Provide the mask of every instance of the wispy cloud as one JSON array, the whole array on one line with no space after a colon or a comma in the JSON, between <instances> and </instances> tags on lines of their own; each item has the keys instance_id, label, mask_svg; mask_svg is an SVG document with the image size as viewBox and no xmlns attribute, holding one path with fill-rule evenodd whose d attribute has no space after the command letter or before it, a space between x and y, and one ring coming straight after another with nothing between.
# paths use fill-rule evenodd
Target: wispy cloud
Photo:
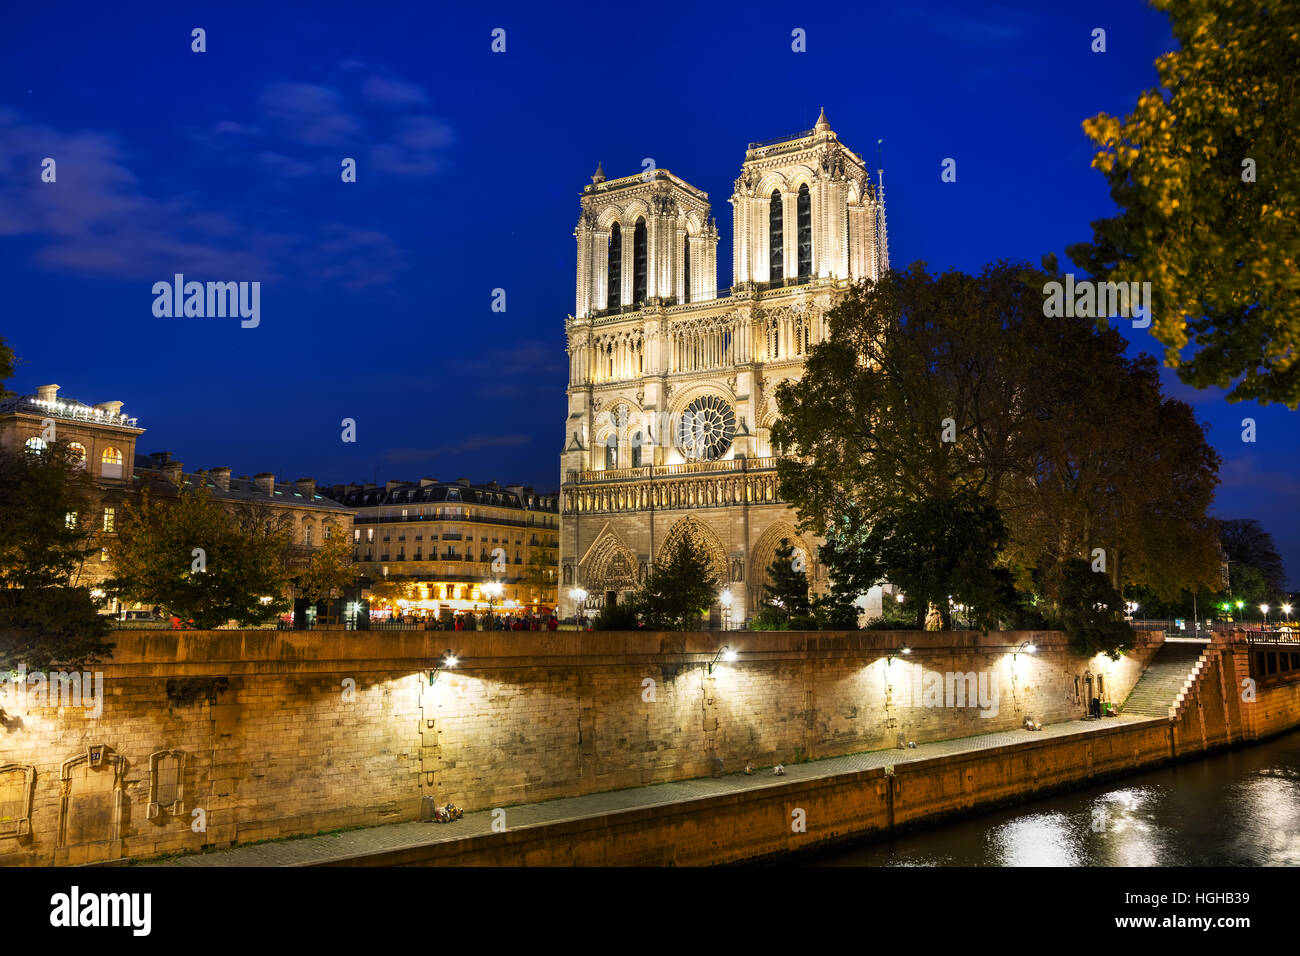
<instances>
[{"instance_id":1,"label":"wispy cloud","mask_svg":"<svg viewBox=\"0 0 1300 956\"><path fill-rule=\"evenodd\" d=\"M362 177L430 177L442 170L456 134L448 122L422 109L430 99L420 87L353 60L340 71L341 88L306 82L272 82L256 97L250 117L226 117L203 130L189 130L190 157L182 153L166 158L173 165L219 164L248 170L249 195L239 207L204 193L201 176L195 189L181 194L167 192L168 178L149 175L159 158L111 131L63 130L34 122L14 110L0 106L0 236L34 238L33 265L47 270L125 279L155 278L172 271L211 277L334 283L353 290L386 284L408 267L402 248L385 233L353 224L317 221L280 207L289 184L338 178L341 156L357 157ZM57 161L56 182L41 182L41 161L47 156Z\"/></svg>"},{"instance_id":2,"label":"wispy cloud","mask_svg":"<svg viewBox=\"0 0 1300 956\"><path fill-rule=\"evenodd\" d=\"M474 381L479 383L479 394L500 398L509 398L536 391L538 372L556 369L556 345L536 340L522 340L508 346L488 349L473 358L458 358L454 363L457 368L467 370Z\"/></svg>"},{"instance_id":3,"label":"wispy cloud","mask_svg":"<svg viewBox=\"0 0 1300 956\"><path fill-rule=\"evenodd\" d=\"M1238 490L1248 489L1278 494L1281 498L1294 500L1300 498L1294 475L1283 471L1270 470L1260 462L1259 456L1252 454L1227 459L1222 465L1219 473L1222 488Z\"/></svg>"},{"instance_id":4,"label":"wispy cloud","mask_svg":"<svg viewBox=\"0 0 1300 956\"><path fill-rule=\"evenodd\" d=\"M408 448L391 450L384 455L385 460L393 464L399 464L426 461L444 456L458 456L491 448L516 447L532 443L532 436L524 434L512 434L510 435L485 435L473 436L452 445L433 448Z\"/></svg>"}]
</instances>

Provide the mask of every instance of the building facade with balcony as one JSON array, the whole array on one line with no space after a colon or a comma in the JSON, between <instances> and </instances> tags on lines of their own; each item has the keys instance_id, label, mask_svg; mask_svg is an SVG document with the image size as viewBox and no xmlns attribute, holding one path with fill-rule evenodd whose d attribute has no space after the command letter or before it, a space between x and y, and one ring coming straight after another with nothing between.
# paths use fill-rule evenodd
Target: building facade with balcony
<instances>
[{"instance_id":1,"label":"building facade with balcony","mask_svg":"<svg viewBox=\"0 0 1300 956\"><path fill-rule=\"evenodd\" d=\"M707 195L663 168L609 181L600 167L581 195L575 313L566 320L569 366L568 409L561 463L560 608L565 617L576 613L570 590L584 588L588 611L636 588L657 556L685 536L704 546L719 581L732 593L731 620L741 622L757 609L777 547L786 539L803 555L814 590L829 585L816 548L823 542L798 532L794 514L777 494L776 463L781 453L770 440L777 386L801 375L808 350L826 337L826 315L854 281L878 278L888 267L883 191L858 155L841 143L822 113L813 130L749 145L733 195L733 284L728 293L716 290L716 234Z\"/></svg>"},{"instance_id":2,"label":"building facade with balcony","mask_svg":"<svg viewBox=\"0 0 1300 956\"><path fill-rule=\"evenodd\" d=\"M415 482L389 481L382 487L371 484L335 486L328 494L353 511L353 557L361 573L374 580L397 579L411 582L401 609L432 617L444 610L504 610L555 606L559 525L558 499L555 494L540 494L527 486L472 485L467 478L445 483L427 477ZM501 594L492 594L485 586L501 584Z\"/></svg>"},{"instance_id":3,"label":"building facade with balcony","mask_svg":"<svg viewBox=\"0 0 1300 956\"><path fill-rule=\"evenodd\" d=\"M89 537L113 534L125 500L134 487L133 472L137 439L143 432L136 418L126 416L119 400L91 405L58 395L61 385L40 385L34 395L0 398L0 447L7 452L43 453L49 445L65 441L93 484L88 515L69 514L68 521L75 521ZM112 573L107 548L102 548L86 558L70 583L94 589Z\"/></svg>"}]
</instances>

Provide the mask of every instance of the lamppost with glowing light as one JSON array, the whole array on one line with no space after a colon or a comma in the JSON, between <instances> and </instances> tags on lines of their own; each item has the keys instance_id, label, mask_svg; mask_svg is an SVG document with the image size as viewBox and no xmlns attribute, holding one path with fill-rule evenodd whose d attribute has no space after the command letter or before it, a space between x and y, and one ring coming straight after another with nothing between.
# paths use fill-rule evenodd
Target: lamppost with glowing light
<instances>
[{"instance_id":1,"label":"lamppost with glowing light","mask_svg":"<svg viewBox=\"0 0 1300 956\"><path fill-rule=\"evenodd\" d=\"M503 591L503 583L496 581L492 581L484 585L482 590L487 596L489 600L489 625L488 629L495 629L496 621L494 611L494 600L502 595Z\"/></svg>"},{"instance_id":2,"label":"lamppost with glowing light","mask_svg":"<svg viewBox=\"0 0 1300 956\"><path fill-rule=\"evenodd\" d=\"M583 631L583 626L585 622L585 615L583 612L583 605L588 597L588 592L584 589L580 587L575 587L569 591L569 596L575 604L575 613L578 623L578 629Z\"/></svg>"},{"instance_id":3,"label":"lamppost with glowing light","mask_svg":"<svg viewBox=\"0 0 1300 956\"><path fill-rule=\"evenodd\" d=\"M722 609L723 630L730 630L730 619L733 600L732 592L728 589L724 589L720 594L719 599Z\"/></svg>"},{"instance_id":4,"label":"lamppost with glowing light","mask_svg":"<svg viewBox=\"0 0 1300 956\"><path fill-rule=\"evenodd\" d=\"M1264 623L1266 627L1268 623L1269 604L1260 604L1259 607L1264 616Z\"/></svg>"}]
</instances>

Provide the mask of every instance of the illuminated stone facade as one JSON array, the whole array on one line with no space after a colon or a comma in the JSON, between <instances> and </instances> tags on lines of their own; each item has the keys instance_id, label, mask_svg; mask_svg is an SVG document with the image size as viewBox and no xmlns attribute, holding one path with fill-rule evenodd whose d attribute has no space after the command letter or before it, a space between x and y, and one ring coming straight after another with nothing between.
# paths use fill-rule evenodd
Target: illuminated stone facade
<instances>
[{"instance_id":1,"label":"illuminated stone facade","mask_svg":"<svg viewBox=\"0 0 1300 956\"><path fill-rule=\"evenodd\" d=\"M306 478L290 483L277 482L272 473L232 478L229 466L189 474L166 451L136 458L137 439L144 433L136 418L125 416L120 400L91 405L58 396L60 385L39 386L35 395L0 398L0 449L40 453L50 441L69 441L93 482L90 514L74 516L86 533L87 545L104 545L87 557L73 576L71 584L90 587L96 599L103 597L96 587L114 573L109 549L128 501L147 488L154 496L169 497L184 489L201 488L231 509L265 505L269 517L291 530L290 560L302 564L325 539L335 534L351 535L352 511L316 492L314 479ZM144 610L144 606L104 598L100 604L103 613L119 614L129 610Z\"/></svg>"},{"instance_id":2,"label":"illuminated stone facade","mask_svg":"<svg viewBox=\"0 0 1300 956\"><path fill-rule=\"evenodd\" d=\"M136 441L145 429L138 427L138 420L123 413L121 401L104 402L92 406L74 399L58 398L59 384L40 385L35 394L0 399L0 448L12 453L21 450L34 454L43 452L48 443L67 442L93 482L89 514L70 516L85 530L88 540L99 534L105 540L113 534L127 496L132 491ZM74 574L71 584L95 588L112 573L106 548L89 555Z\"/></svg>"},{"instance_id":3,"label":"illuminated stone facade","mask_svg":"<svg viewBox=\"0 0 1300 956\"><path fill-rule=\"evenodd\" d=\"M859 156L841 143L822 114L813 130L749 146L733 195L733 284L729 292L717 292L717 235L707 195L663 168L608 181L600 168L581 196L575 312L566 322L570 370L567 417L561 467L560 606L566 617L576 610L568 592L579 585L588 592L588 609L635 588L666 544L686 534L702 544L733 597L732 622L738 624L755 611L776 549L784 537L803 552L815 589L824 590L828 582L815 550L821 542L798 534L793 513L777 496L776 462L780 452L770 443L777 385L800 376L808 349L826 336L825 315L855 280L878 277L888 266L883 194Z\"/></svg>"}]
</instances>

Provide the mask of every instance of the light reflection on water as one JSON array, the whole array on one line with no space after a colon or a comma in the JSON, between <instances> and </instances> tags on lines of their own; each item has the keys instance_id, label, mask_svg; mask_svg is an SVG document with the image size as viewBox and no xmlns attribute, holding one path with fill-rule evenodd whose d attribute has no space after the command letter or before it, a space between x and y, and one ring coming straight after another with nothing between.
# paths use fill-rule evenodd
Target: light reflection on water
<instances>
[{"instance_id":1,"label":"light reflection on water","mask_svg":"<svg viewBox=\"0 0 1300 956\"><path fill-rule=\"evenodd\" d=\"M887 840L834 850L806 863L819 866L963 866L1048 867L1109 866L1138 867L1197 866L1300 866L1300 731L1266 743L1009 808Z\"/></svg>"}]
</instances>

